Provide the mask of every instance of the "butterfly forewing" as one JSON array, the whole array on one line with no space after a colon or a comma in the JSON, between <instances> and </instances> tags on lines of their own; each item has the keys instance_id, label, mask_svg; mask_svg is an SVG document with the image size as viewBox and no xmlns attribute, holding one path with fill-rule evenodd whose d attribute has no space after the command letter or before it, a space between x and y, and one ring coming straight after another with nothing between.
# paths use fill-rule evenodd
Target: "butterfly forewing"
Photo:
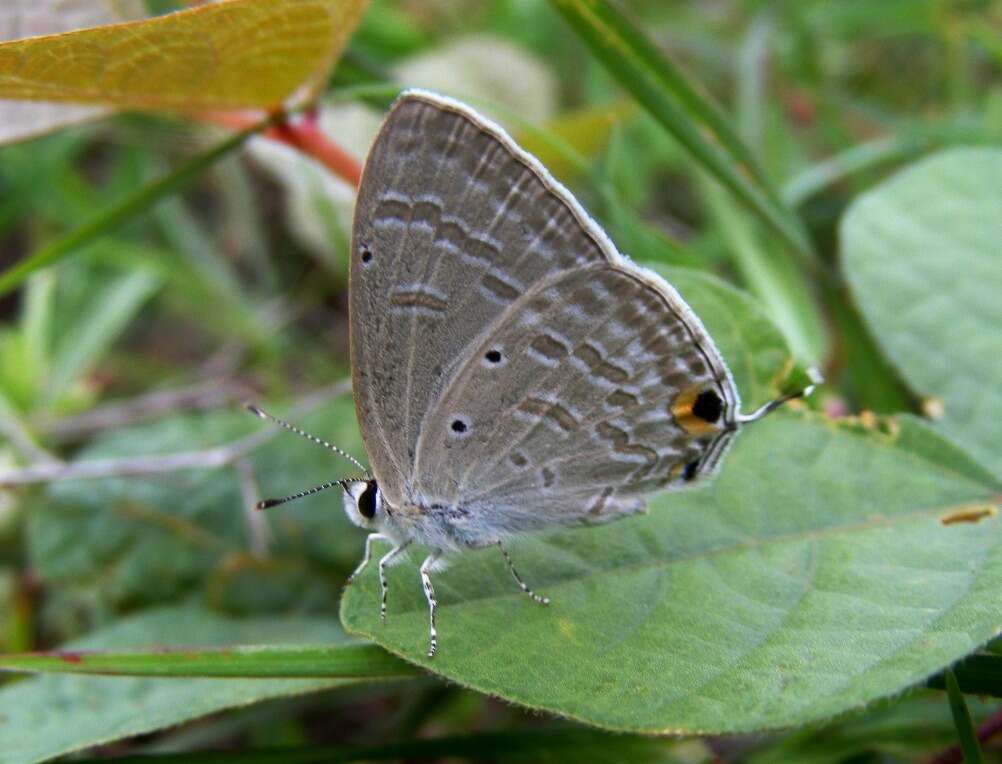
<instances>
[{"instance_id":1,"label":"butterfly forewing","mask_svg":"<svg viewBox=\"0 0 1002 764\"><path fill-rule=\"evenodd\" d=\"M351 273L351 346L357 410L372 467L386 498L395 506L452 506L491 516L490 524L512 530L609 518L642 508L638 494L665 486L712 448L720 451L737 408L737 395L727 370L698 320L666 283L626 262L564 189L502 131L458 104L429 94L410 93L393 107L367 159L356 210ZM699 392L712 389L720 406L701 419L688 416Z\"/></svg>"},{"instance_id":2,"label":"butterfly forewing","mask_svg":"<svg viewBox=\"0 0 1002 764\"><path fill-rule=\"evenodd\" d=\"M379 133L366 162L355 213L350 292L352 362L359 419L373 469L392 504L404 500L404 482L409 481L422 420L479 337L533 282L604 259L603 250L587 235L570 210L550 193L535 169L459 106L450 106L426 96L411 95L398 100Z\"/></svg>"}]
</instances>

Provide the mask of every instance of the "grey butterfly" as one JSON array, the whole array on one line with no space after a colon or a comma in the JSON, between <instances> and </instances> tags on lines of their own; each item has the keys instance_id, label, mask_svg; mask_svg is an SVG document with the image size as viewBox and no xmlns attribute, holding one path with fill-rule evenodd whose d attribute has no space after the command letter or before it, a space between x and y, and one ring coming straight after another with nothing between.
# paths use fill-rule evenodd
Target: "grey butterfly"
<instances>
[{"instance_id":1,"label":"grey butterfly","mask_svg":"<svg viewBox=\"0 0 1002 764\"><path fill-rule=\"evenodd\" d=\"M340 484L348 518L371 532L356 577L370 560L373 542L383 540L394 545L378 562L383 618L386 613L386 568L414 542L431 550L419 569L430 617L429 658L437 652L436 601L430 573L443 554L497 544L517 585L537 603L549 603L523 583L502 543L513 535L552 527L604 523L643 511L646 493L692 484L714 473L739 426L761 417L792 396L785 396L744 417L732 376L699 319L668 282L626 259L566 189L499 127L463 104L429 92L408 89L393 104L366 160L355 211L350 272L350 340L355 406L372 473L363 479L334 481L291 498Z\"/></svg>"}]
</instances>

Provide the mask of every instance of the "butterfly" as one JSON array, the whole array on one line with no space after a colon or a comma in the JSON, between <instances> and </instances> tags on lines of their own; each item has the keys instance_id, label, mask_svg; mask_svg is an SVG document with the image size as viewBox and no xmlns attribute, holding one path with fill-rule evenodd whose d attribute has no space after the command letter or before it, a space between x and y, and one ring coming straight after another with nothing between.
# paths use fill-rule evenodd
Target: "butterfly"
<instances>
[{"instance_id":1,"label":"butterfly","mask_svg":"<svg viewBox=\"0 0 1002 764\"><path fill-rule=\"evenodd\" d=\"M393 545L378 561L382 618L387 612L387 569L413 543L430 549L419 570L429 610L429 658L437 653L436 600L431 575L444 554L496 545L517 585L538 604L549 604L523 581L503 543L514 535L555 527L605 523L644 511L647 493L694 484L714 474L739 428L812 388L773 400L750 415L741 415L738 392L728 368L698 317L666 280L626 259L565 187L497 125L455 100L421 90L405 90L392 105L366 160L354 213L349 290L351 363L355 408L372 473L339 448L252 407L254 412L342 454L366 474L362 478L336 480L287 498L261 502L265 508L339 484L349 520L370 531L355 577L368 565L377 540Z\"/></svg>"}]
</instances>

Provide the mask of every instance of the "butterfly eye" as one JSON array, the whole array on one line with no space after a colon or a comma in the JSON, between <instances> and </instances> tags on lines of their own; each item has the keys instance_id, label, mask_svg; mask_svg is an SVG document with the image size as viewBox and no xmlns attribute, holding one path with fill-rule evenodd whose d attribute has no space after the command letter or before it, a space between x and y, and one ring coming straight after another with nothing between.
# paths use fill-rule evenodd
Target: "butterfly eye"
<instances>
[{"instance_id":1,"label":"butterfly eye","mask_svg":"<svg viewBox=\"0 0 1002 764\"><path fill-rule=\"evenodd\" d=\"M358 512L365 518L370 520L375 516L377 509L377 498L378 488L375 481L369 481L363 491L359 496L357 502Z\"/></svg>"},{"instance_id":2,"label":"butterfly eye","mask_svg":"<svg viewBox=\"0 0 1002 764\"><path fill-rule=\"evenodd\" d=\"M369 264L373 258L373 254L368 247L363 246L361 250L361 260L363 264Z\"/></svg>"}]
</instances>

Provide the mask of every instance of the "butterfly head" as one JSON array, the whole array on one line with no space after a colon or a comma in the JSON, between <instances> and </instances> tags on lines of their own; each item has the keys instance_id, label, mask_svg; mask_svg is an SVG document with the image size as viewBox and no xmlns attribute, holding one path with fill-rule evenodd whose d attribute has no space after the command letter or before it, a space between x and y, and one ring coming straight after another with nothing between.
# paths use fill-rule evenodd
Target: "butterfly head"
<instances>
[{"instance_id":1,"label":"butterfly head","mask_svg":"<svg viewBox=\"0 0 1002 764\"><path fill-rule=\"evenodd\" d=\"M384 526L389 515L387 507L384 503L375 478L366 480L350 480L340 481L344 490L343 503L345 512L351 522L360 527L372 530L377 530Z\"/></svg>"}]
</instances>

